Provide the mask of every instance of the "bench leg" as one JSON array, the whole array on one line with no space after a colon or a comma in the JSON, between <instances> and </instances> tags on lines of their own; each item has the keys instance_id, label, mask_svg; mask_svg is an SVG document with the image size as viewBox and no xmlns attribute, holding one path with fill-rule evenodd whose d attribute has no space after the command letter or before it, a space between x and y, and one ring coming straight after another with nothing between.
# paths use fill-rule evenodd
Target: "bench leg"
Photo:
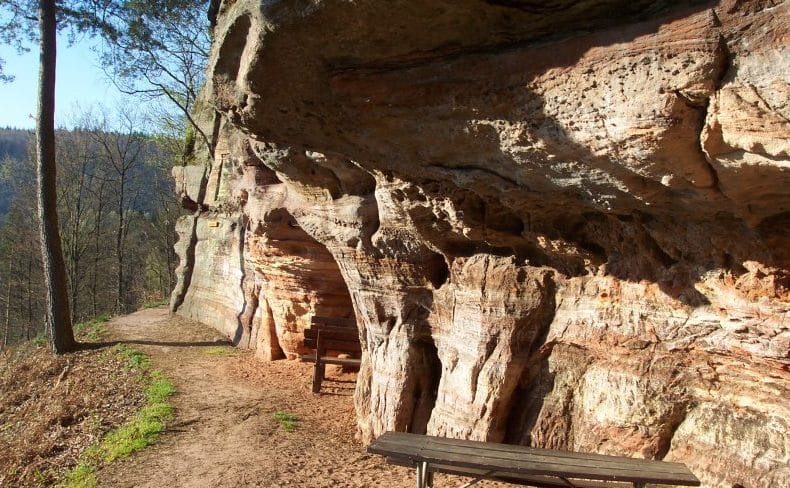
<instances>
[{"instance_id":1,"label":"bench leg","mask_svg":"<svg viewBox=\"0 0 790 488\"><path fill-rule=\"evenodd\" d=\"M324 378L325 372L325 363L321 362L319 357L317 357L314 369L313 383L312 388L312 393L320 393L321 384Z\"/></svg>"},{"instance_id":2,"label":"bench leg","mask_svg":"<svg viewBox=\"0 0 790 488\"><path fill-rule=\"evenodd\" d=\"M429 474L428 463L424 462L417 462L416 484L417 488L433 488L433 477L431 472Z\"/></svg>"}]
</instances>

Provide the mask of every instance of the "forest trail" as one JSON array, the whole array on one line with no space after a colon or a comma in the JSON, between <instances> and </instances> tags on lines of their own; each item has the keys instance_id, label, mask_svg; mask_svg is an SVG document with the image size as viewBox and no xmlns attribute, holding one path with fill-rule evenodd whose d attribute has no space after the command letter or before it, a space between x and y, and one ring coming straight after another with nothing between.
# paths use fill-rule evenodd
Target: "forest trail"
<instances>
[{"instance_id":1,"label":"forest trail","mask_svg":"<svg viewBox=\"0 0 790 488\"><path fill-rule=\"evenodd\" d=\"M175 383L178 392L171 398L176 410L175 417L157 443L98 472L100 487L269 487L292 486L317 487L404 487L413 485L413 470L388 466L379 457L367 454L361 444L354 440L353 374L344 375L341 382L327 382L327 393L313 395L310 391L311 365L294 361L261 362L248 352L233 349L225 338L209 327L169 315L165 308L144 310L114 319L107 324L106 340L123 342L148 354L155 369L160 370ZM273 418L276 411L285 411L298 417L295 430L289 433ZM330 381L334 373L327 371Z\"/></svg>"}]
</instances>

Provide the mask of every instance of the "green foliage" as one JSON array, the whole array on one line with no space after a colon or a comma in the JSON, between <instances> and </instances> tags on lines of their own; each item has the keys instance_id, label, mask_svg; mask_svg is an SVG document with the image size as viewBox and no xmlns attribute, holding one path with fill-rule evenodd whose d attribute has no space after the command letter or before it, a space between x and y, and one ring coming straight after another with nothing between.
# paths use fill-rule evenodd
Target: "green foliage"
<instances>
[{"instance_id":1,"label":"green foliage","mask_svg":"<svg viewBox=\"0 0 790 488\"><path fill-rule=\"evenodd\" d=\"M185 131L183 146L183 163L187 164L191 163L194 158L195 147L196 141L196 134L195 130L192 126L188 126Z\"/></svg>"},{"instance_id":2,"label":"green foliage","mask_svg":"<svg viewBox=\"0 0 790 488\"><path fill-rule=\"evenodd\" d=\"M175 385L158 371L152 371L150 376L151 378L151 382L146 390L146 398L149 404L157 404L162 403L176 392Z\"/></svg>"},{"instance_id":3,"label":"green foliage","mask_svg":"<svg viewBox=\"0 0 790 488\"><path fill-rule=\"evenodd\" d=\"M49 475L43 472L39 469L36 469L33 474L36 481L40 486L44 486L51 485L52 483Z\"/></svg>"},{"instance_id":4,"label":"green foliage","mask_svg":"<svg viewBox=\"0 0 790 488\"><path fill-rule=\"evenodd\" d=\"M150 370L151 364L147 356L123 344L113 347L114 352L129 360L130 367L139 369L147 383L145 393L146 403L133 419L105 435L100 442L86 449L82 454L78 464L64 479L58 486L65 488L93 488L99 484L96 472L99 467L128 456L154 443L166 427L167 422L172 419L175 410L168 400L176 391L175 385L158 370Z\"/></svg>"},{"instance_id":5,"label":"green foliage","mask_svg":"<svg viewBox=\"0 0 790 488\"><path fill-rule=\"evenodd\" d=\"M33 344L37 347L44 347L47 345L48 341L47 336L44 334L38 334L31 340Z\"/></svg>"},{"instance_id":6,"label":"green foliage","mask_svg":"<svg viewBox=\"0 0 790 488\"><path fill-rule=\"evenodd\" d=\"M121 10L112 20L114 36L105 36L106 46L102 56L102 62L106 70L111 73L123 92L136 95L145 99L158 99L166 102L158 104L159 116L180 125L186 121L202 139L208 138L191 117L203 79L211 39L209 34L207 13L209 0L156 0L138 1L125 1Z\"/></svg>"},{"instance_id":7,"label":"green foliage","mask_svg":"<svg viewBox=\"0 0 790 488\"><path fill-rule=\"evenodd\" d=\"M298 419L295 415L290 413L286 411L278 411L273 414L273 417L280 425L286 432L293 432L296 430Z\"/></svg>"},{"instance_id":8,"label":"green foliage","mask_svg":"<svg viewBox=\"0 0 790 488\"><path fill-rule=\"evenodd\" d=\"M112 349L116 352L128 360L128 366L131 368L138 368L145 371L150 369L151 365L150 359L146 355L139 351L132 348L125 344L118 344Z\"/></svg>"},{"instance_id":9,"label":"green foliage","mask_svg":"<svg viewBox=\"0 0 790 488\"><path fill-rule=\"evenodd\" d=\"M145 407L138 417L107 435L102 442L101 447L104 462L110 463L117 459L123 458L152 444L165 427L165 422L172 413L172 409ZM167 411L170 415L163 415Z\"/></svg>"},{"instance_id":10,"label":"green foliage","mask_svg":"<svg viewBox=\"0 0 790 488\"><path fill-rule=\"evenodd\" d=\"M172 418L174 411L173 407L166 400L176 392L175 385L156 370L150 372L149 377L150 382L146 389L146 404L134 419L123 426L107 435L103 440L99 449L104 462L109 463L117 459L125 457L154 443L160 433L164 431L167 421Z\"/></svg>"},{"instance_id":11,"label":"green foliage","mask_svg":"<svg viewBox=\"0 0 790 488\"><path fill-rule=\"evenodd\" d=\"M78 323L75 327L75 335L81 340L86 340L92 342L98 342L106 331L104 324L111 319L111 315L107 314L103 314L87 322Z\"/></svg>"},{"instance_id":12,"label":"green foliage","mask_svg":"<svg viewBox=\"0 0 790 488\"><path fill-rule=\"evenodd\" d=\"M59 31L68 30L72 39L83 32L93 35L100 34L111 38L117 36L116 27L109 21L125 10L125 1L117 0L60 0L56 3L57 13L57 27ZM0 42L13 47L20 52L27 51L29 45L37 41L38 37L38 20L36 10L39 2L31 0L0 0ZM9 81L13 79L13 73L8 73L3 71L4 60L0 59L0 81Z\"/></svg>"},{"instance_id":13,"label":"green foliage","mask_svg":"<svg viewBox=\"0 0 790 488\"><path fill-rule=\"evenodd\" d=\"M95 488L98 484L98 479L93 464L82 460L75 468L71 470L57 486L60 488Z\"/></svg>"},{"instance_id":14,"label":"green foliage","mask_svg":"<svg viewBox=\"0 0 790 488\"><path fill-rule=\"evenodd\" d=\"M145 309L155 308L167 305L169 305L169 298L161 298L163 299L145 301L140 308Z\"/></svg>"}]
</instances>

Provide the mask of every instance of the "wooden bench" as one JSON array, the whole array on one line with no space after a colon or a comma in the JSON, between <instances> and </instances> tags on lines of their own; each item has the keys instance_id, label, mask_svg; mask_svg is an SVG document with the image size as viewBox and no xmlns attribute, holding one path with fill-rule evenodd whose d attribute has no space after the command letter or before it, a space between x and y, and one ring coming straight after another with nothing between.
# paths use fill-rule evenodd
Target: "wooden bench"
<instances>
[{"instance_id":1,"label":"wooden bench","mask_svg":"<svg viewBox=\"0 0 790 488\"><path fill-rule=\"evenodd\" d=\"M310 328L304 330L305 337L304 342L305 347L316 349L314 353L301 356L302 361L315 362L312 389L313 393L319 393L325 374L325 364L332 364L346 366L360 366L361 360L357 357L362 353L356 321L351 319L315 316L312 319ZM329 354L330 352L348 354L356 357L347 358Z\"/></svg>"},{"instance_id":2,"label":"wooden bench","mask_svg":"<svg viewBox=\"0 0 790 488\"><path fill-rule=\"evenodd\" d=\"M649 483L653 484L683 486L699 486L700 482L684 464L604 455L579 453L533 448L522 446L452 439L406 433L386 432L368 447L368 452L385 456L389 463L416 468L418 488L429 488L433 486L433 474L439 472L475 478L460 488L469 487L484 479L543 488L610 488L631 486L643 488Z\"/></svg>"}]
</instances>

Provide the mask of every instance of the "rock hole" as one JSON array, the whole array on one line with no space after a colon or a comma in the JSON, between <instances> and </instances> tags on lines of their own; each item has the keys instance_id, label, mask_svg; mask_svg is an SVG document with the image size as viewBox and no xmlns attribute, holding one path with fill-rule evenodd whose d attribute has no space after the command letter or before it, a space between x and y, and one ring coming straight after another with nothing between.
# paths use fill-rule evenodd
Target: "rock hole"
<instances>
[{"instance_id":1,"label":"rock hole","mask_svg":"<svg viewBox=\"0 0 790 488\"><path fill-rule=\"evenodd\" d=\"M416 341L413 345L415 355L418 359L419 367L417 368L418 374L414 391L414 408L409 432L423 434L427 433L427 426L433 411L436 401L438 388L442 372L442 366L438 354L438 350L431 337L427 336Z\"/></svg>"},{"instance_id":2,"label":"rock hole","mask_svg":"<svg viewBox=\"0 0 790 488\"><path fill-rule=\"evenodd\" d=\"M294 359L313 351L304 348L304 330L311 327L312 318L316 316L338 319L336 325L358 328L350 293L338 265L330 251L301 227L299 220L282 207L267 213L261 226L250 246L257 260L255 272L261 275L255 279L264 284L261 294L271 304L272 322L276 325L276 341L286 357ZM327 370L327 387L340 389L342 385L329 382L333 377L332 370ZM341 393L351 395L345 387ZM347 352L337 350L335 354Z\"/></svg>"},{"instance_id":3,"label":"rock hole","mask_svg":"<svg viewBox=\"0 0 790 488\"><path fill-rule=\"evenodd\" d=\"M214 69L214 78L228 82L237 80L242 57L251 25L251 20L249 16L243 15L237 19L229 29L222 44L216 65Z\"/></svg>"},{"instance_id":4,"label":"rock hole","mask_svg":"<svg viewBox=\"0 0 790 488\"><path fill-rule=\"evenodd\" d=\"M450 274L448 265L443 255L438 253L434 253L429 260L429 274L431 283L434 289L438 289L446 283L448 282Z\"/></svg>"},{"instance_id":5,"label":"rock hole","mask_svg":"<svg viewBox=\"0 0 790 488\"><path fill-rule=\"evenodd\" d=\"M762 239L768 251L771 255L768 259L770 265L778 267L786 268L790 267L790 247L785 244L790 241L790 211L784 211L765 218L757 225L756 230Z\"/></svg>"},{"instance_id":6,"label":"rock hole","mask_svg":"<svg viewBox=\"0 0 790 488\"><path fill-rule=\"evenodd\" d=\"M257 331L256 342L257 354L264 359L272 361L287 358L285 352L282 348L279 339L276 326L271 308L267 300L264 297L261 302L262 310L262 321L260 325L260 330Z\"/></svg>"},{"instance_id":7,"label":"rock hole","mask_svg":"<svg viewBox=\"0 0 790 488\"><path fill-rule=\"evenodd\" d=\"M523 232L525 228L523 220L513 212L501 205L489 205L486 209L485 222L486 226L493 230L512 235L520 236Z\"/></svg>"}]
</instances>

